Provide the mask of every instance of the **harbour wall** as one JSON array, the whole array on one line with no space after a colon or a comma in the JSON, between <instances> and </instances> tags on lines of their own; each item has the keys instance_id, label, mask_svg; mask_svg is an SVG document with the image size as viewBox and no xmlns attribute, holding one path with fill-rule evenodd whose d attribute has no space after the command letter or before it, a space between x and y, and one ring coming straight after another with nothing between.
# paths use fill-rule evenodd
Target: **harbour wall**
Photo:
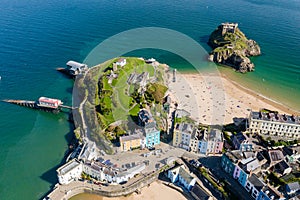
<instances>
[{"instance_id":1,"label":"harbour wall","mask_svg":"<svg viewBox=\"0 0 300 200\"><path fill-rule=\"evenodd\" d=\"M97 188L98 186L94 184L89 184L87 185L81 182L82 183L79 182L75 184L63 185L57 185L53 191L49 194L46 196L52 200L66 200L78 194L83 193L97 194L98 195L108 197L112 197L125 196L131 194L152 183L157 180L159 175L159 171L157 171L145 177L144 177L129 185L124 185L124 188L117 189L113 190L109 190L109 188L108 188L104 190ZM100 187L104 187L106 186L102 186Z\"/></svg>"}]
</instances>

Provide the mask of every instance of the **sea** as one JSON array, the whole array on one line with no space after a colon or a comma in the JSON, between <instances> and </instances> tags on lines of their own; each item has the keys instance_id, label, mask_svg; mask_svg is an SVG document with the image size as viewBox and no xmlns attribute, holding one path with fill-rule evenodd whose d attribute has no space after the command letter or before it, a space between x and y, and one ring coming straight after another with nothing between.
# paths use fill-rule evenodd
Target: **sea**
<instances>
[{"instance_id":1,"label":"sea","mask_svg":"<svg viewBox=\"0 0 300 200\"><path fill-rule=\"evenodd\" d=\"M54 69L58 67L65 67L65 63L69 60L84 62L91 66L98 62L103 62L109 53L116 51L123 45L105 47L100 49L89 64L91 53L96 46L115 35L135 28L156 27L176 31L189 37L204 49L206 53L211 50L206 43L210 33L222 22L238 22L241 30L249 37L257 41L262 49L263 55L251 59L256 65L255 72L244 74L235 73L231 68L218 67L218 70L239 83L265 96L300 111L300 0L179 0L175 1L169 0L160 1L156 0L127 0L123 1L109 0L0 0L0 99L20 99L35 100L42 96L61 99L66 105L72 105L72 92L73 80L67 78ZM56 169L64 163L64 156L72 137L72 133L67 114L61 113L56 115L0 102L0 199L11 200L26 199L30 200L43 198L57 182ZM185 58L167 50L161 50L148 47L124 53L128 56L135 56L149 58L153 57L162 63L166 63L182 72L193 72L194 68ZM203 69L207 69L212 66L203 54L199 54ZM183 44L179 49L185 49Z\"/></svg>"}]
</instances>

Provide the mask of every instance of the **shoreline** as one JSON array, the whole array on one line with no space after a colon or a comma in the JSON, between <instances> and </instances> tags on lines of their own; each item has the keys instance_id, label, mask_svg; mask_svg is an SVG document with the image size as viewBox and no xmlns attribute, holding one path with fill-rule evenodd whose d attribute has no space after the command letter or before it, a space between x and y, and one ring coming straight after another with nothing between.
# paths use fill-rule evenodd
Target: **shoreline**
<instances>
[{"instance_id":1,"label":"shoreline","mask_svg":"<svg viewBox=\"0 0 300 200\"><path fill-rule=\"evenodd\" d=\"M300 111L298 111L294 109L289 106L284 104L281 102L277 101L265 96L264 95L246 87L239 84L235 81L231 80L229 77L224 74L221 74L221 77L225 79L231 83L231 84L235 85L238 89L242 90L248 94L254 96L255 96L266 103L275 107L283 111L287 114L293 114L300 115Z\"/></svg>"}]
</instances>

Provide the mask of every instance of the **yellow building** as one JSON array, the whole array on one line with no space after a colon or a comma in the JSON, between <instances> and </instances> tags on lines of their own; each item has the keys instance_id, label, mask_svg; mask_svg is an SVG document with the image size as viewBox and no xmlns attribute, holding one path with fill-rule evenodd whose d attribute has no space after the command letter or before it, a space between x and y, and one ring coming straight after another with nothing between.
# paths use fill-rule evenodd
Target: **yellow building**
<instances>
[{"instance_id":1,"label":"yellow building","mask_svg":"<svg viewBox=\"0 0 300 200\"><path fill-rule=\"evenodd\" d=\"M129 151L133 149L144 147L144 139L142 135L140 134L132 134L134 135L124 136L120 137L120 147L121 151Z\"/></svg>"}]
</instances>

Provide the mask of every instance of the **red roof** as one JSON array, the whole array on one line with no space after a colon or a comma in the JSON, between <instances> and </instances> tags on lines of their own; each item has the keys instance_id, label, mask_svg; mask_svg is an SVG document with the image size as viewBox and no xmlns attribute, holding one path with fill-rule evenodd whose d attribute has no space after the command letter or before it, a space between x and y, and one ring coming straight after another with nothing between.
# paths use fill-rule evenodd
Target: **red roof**
<instances>
[{"instance_id":1,"label":"red roof","mask_svg":"<svg viewBox=\"0 0 300 200\"><path fill-rule=\"evenodd\" d=\"M45 97L40 97L39 100L39 102L43 102L57 104L61 104L61 100L57 99L53 99Z\"/></svg>"}]
</instances>

